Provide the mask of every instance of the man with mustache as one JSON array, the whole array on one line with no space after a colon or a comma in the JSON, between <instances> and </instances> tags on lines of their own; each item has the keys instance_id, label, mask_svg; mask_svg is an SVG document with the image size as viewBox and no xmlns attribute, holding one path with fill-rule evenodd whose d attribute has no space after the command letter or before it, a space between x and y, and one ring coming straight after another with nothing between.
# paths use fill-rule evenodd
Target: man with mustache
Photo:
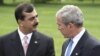
<instances>
[{"instance_id":1,"label":"man with mustache","mask_svg":"<svg viewBox=\"0 0 100 56\"><path fill-rule=\"evenodd\" d=\"M16 8L15 13L15 17L18 24L18 29L15 31L11 33L4 36L0 37L0 56L55 56L54 46L53 41L53 39L37 31L36 29L39 22L38 19L38 15L36 11L34 6L32 4L26 3L23 3L19 4Z\"/></svg>"}]
</instances>

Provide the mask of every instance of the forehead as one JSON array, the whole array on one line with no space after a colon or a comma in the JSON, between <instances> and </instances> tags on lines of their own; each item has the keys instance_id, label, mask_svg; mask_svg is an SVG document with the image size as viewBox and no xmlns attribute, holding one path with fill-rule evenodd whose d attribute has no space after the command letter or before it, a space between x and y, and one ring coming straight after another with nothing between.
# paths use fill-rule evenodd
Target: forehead
<instances>
[{"instance_id":1,"label":"forehead","mask_svg":"<svg viewBox=\"0 0 100 56\"><path fill-rule=\"evenodd\" d=\"M36 16L37 14L36 10L34 9L33 11L29 13L25 12L22 13L26 16Z\"/></svg>"},{"instance_id":2,"label":"forehead","mask_svg":"<svg viewBox=\"0 0 100 56\"><path fill-rule=\"evenodd\" d=\"M57 22L62 22L62 19L59 17L57 17Z\"/></svg>"}]
</instances>

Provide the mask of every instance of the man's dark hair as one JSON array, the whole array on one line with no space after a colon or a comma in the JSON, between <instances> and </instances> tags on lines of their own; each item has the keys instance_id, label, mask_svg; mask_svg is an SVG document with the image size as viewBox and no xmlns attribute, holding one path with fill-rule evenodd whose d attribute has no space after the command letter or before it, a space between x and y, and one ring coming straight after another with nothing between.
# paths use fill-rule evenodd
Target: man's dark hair
<instances>
[{"instance_id":1,"label":"man's dark hair","mask_svg":"<svg viewBox=\"0 0 100 56\"><path fill-rule=\"evenodd\" d=\"M25 15L24 17L23 12L25 12L29 13L33 11L34 10L34 6L32 4L28 3L22 3L20 4L16 7L15 14L16 21L18 22L18 20L24 20L24 19Z\"/></svg>"}]
</instances>

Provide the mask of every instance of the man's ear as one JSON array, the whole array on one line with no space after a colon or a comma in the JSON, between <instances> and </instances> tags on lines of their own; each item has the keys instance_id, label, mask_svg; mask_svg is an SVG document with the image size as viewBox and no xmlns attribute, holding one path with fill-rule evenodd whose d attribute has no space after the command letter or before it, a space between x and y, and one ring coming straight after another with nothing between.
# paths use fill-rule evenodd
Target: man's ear
<instances>
[{"instance_id":1,"label":"man's ear","mask_svg":"<svg viewBox=\"0 0 100 56\"><path fill-rule=\"evenodd\" d=\"M73 23L69 23L68 27L71 28L73 28L74 24Z\"/></svg>"}]
</instances>

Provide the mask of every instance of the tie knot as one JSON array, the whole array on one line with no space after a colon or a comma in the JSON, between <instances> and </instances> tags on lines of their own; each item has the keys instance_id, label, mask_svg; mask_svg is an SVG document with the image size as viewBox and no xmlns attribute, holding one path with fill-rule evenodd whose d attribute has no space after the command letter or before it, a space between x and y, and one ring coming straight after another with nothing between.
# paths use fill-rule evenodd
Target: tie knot
<instances>
[{"instance_id":1,"label":"tie knot","mask_svg":"<svg viewBox=\"0 0 100 56\"><path fill-rule=\"evenodd\" d=\"M28 39L28 36L25 35L23 39L26 40Z\"/></svg>"}]
</instances>

